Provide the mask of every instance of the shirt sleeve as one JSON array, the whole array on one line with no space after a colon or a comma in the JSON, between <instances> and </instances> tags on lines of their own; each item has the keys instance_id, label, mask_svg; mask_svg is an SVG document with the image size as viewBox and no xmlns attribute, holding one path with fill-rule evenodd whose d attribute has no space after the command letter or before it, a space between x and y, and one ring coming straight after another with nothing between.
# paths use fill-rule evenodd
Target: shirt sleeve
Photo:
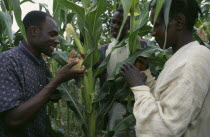
<instances>
[{"instance_id":1,"label":"shirt sleeve","mask_svg":"<svg viewBox=\"0 0 210 137\"><path fill-rule=\"evenodd\" d=\"M131 88L134 94L135 98L135 102L133 112L136 119L136 131L137 137L177 137L182 135L185 131L190 121L194 120L200 111L209 87L209 76L208 67L202 64L205 62L199 61L200 65L193 65L188 63L188 65L184 64L173 71L165 75L164 79L161 79L160 87L156 88L155 86L155 93L161 95L155 95L150 92L151 89L147 86L140 86Z\"/></svg>"},{"instance_id":2,"label":"shirt sleeve","mask_svg":"<svg viewBox=\"0 0 210 137\"><path fill-rule=\"evenodd\" d=\"M152 76L150 69L148 69L144 71L141 72L144 72L147 77L146 84L145 82L146 86L148 86L150 88L151 92L155 89L154 88L156 82L155 77Z\"/></svg>"},{"instance_id":3,"label":"shirt sleeve","mask_svg":"<svg viewBox=\"0 0 210 137\"><path fill-rule=\"evenodd\" d=\"M23 100L23 94L20 82L20 78L18 75L17 68L15 65L15 63L10 63L9 60L1 58L0 63L0 112L3 112L12 108L19 105Z\"/></svg>"}]
</instances>

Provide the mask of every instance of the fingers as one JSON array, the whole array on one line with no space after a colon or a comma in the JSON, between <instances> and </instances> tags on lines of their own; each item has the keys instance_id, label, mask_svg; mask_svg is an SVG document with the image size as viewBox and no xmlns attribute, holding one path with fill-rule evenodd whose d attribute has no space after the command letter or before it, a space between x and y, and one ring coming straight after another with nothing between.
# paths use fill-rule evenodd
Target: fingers
<instances>
[{"instance_id":1,"label":"fingers","mask_svg":"<svg viewBox=\"0 0 210 137\"><path fill-rule=\"evenodd\" d=\"M123 71L127 71L131 69L132 69L136 68L129 62L124 64L123 65L121 69Z\"/></svg>"},{"instance_id":2,"label":"fingers","mask_svg":"<svg viewBox=\"0 0 210 137\"><path fill-rule=\"evenodd\" d=\"M128 64L129 68L135 69L136 67L132 64L130 62L126 63Z\"/></svg>"},{"instance_id":3,"label":"fingers","mask_svg":"<svg viewBox=\"0 0 210 137\"><path fill-rule=\"evenodd\" d=\"M84 65L80 68L82 69L70 69L75 73L76 73L80 74L85 72L85 66Z\"/></svg>"},{"instance_id":4,"label":"fingers","mask_svg":"<svg viewBox=\"0 0 210 137\"><path fill-rule=\"evenodd\" d=\"M81 69L84 70L85 70L85 66L83 65Z\"/></svg>"},{"instance_id":5,"label":"fingers","mask_svg":"<svg viewBox=\"0 0 210 137\"><path fill-rule=\"evenodd\" d=\"M71 68L77 64L78 64L79 61L80 60L76 59L75 60L70 63L71 64L65 65L69 68Z\"/></svg>"},{"instance_id":6,"label":"fingers","mask_svg":"<svg viewBox=\"0 0 210 137\"><path fill-rule=\"evenodd\" d=\"M122 71L120 71L120 74L124 77L126 77L125 73Z\"/></svg>"},{"instance_id":7,"label":"fingers","mask_svg":"<svg viewBox=\"0 0 210 137\"><path fill-rule=\"evenodd\" d=\"M82 58L80 54L79 55L78 53L77 58L81 59Z\"/></svg>"},{"instance_id":8,"label":"fingers","mask_svg":"<svg viewBox=\"0 0 210 137\"><path fill-rule=\"evenodd\" d=\"M72 50L70 53L70 54L69 58L73 58L75 53L75 50Z\"/></svg>"},{"instance_id":9,"label":"fingers","mask_svg":"<svg viewBox=\"0 0 210 137\"><path fill-rule=\"evenodd\" d=\"M131 68L130 64L131 65L132 64L127 63L123 64L123 66L121 68L120 74L121 74L125 77L127 77L127 74L130 72L128 72Z\"/></svg>"},{"instance_id":10,"label":"fingers","mask_svg":"<svg viewBox=\"0 0 210 137\"><path fill-rule=\"evenodd\" d=\"M84 74L85 70L83 69L71 69L69 70L72 75L73 73L73 77L83 77L85 73Z\"/></svg>"},{"instance_id":11,"label":"fingers","mask_svg":"<svg viewBox=\"0 0 210 137\"><path fill-rule=\"evenodd\" d=\"M81 50L80 52L80 56L84 59L85 59L85 55Z\"/></svg>"}]
</instances>

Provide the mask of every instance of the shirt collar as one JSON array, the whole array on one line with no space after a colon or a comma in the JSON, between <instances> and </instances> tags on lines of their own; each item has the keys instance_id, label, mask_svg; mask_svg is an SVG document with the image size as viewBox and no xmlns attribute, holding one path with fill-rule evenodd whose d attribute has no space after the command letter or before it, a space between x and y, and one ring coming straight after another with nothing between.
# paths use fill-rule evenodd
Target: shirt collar
<instances>
[{"instance_id":1,"label":"shirt collar","mask_svg":"<svg viewBox=\"0 0 210 137\"><path fill-rule=\"evenodd\" d=\"M41 64L45 61L41 58L43 57L38 58L36 57L28 50L26 48L21 41L20 43L19 41L19 47L22 52L23 50L24 55L25 54L32 60L36 63L39 64Z\"/></svg>"}]
</instances>

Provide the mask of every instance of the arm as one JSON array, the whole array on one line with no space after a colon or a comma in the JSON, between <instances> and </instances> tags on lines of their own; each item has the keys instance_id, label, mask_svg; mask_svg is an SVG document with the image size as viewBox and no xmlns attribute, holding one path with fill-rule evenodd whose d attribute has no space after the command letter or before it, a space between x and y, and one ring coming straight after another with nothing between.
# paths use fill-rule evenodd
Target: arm
<instances>
[{"instance_id":1,"label":"arm","mask_svg":"<svg viewBox=\"0 0 210 137\"><path fill-rule=\"evenodd\" d=\"M153 77L149 68L149 63L147 59L147 58L140 56L135 60L134 66L135 64L136 69L137 67L139 71L144 72L147 77L147 81L146 79L145 84L146 86L147 84L148 88L149 86L152 92L154 89L155 84L156 82L155 77Z\"/></svg>"},{"instance_id":2,"label":"arm","mask_svg":"<svg viewBox=\"0 0 210 137\"><path fill-rule=\"evenodd\" d=\"M146 82L145 80L145 85L149 87L151 92L155 90L154 89L156 82L155 77L152 76L150 69L146 69L148 70L142 71L147 77Z\"/></svg>"},{"instance_id":3,"label":"arm","mask_svg":"<svg viewBox=\"0 0 210 137\"><path fill-rule=\"evenodd\" d=\"M196 73L199 69L194 66L184 66L178 67L172 71L169 70L165 72L162 72L166 74L161 76L161 82L157 83L157 87L155 90L155 94L150 94L150 88L140 83L145 82L140 78L135 77L144 77L140 72L138 75L136 71L131 71L129 67L123 69L123 74L130 84L135 97L135 102L133 112L136 119L136 133L138 137L144 137L149 135L152 137L162 137L181 136L186 130L190 122L194 120L199 113L208 90L204 90L208 87L209 79L205 82L201 83L198 78L204 77L208 72ZM132 73L130 72L135 73L131 75L132 79L127 75ZM136 80L140 82L131 82Z\"/></svg>"},{"instance_id":4,"label":"arm","mask_svg":"<svg viewBox=\"0 0 210 137\"><path fill-rule=\"evenodd\" d=\"M34 116L48 100L49 98L54 92L58 86L62 83L66 81L74 78L80 76L82 76L84 72L84 68L82 69L71 69L71 67L72 67L78 63L78 61L75 61L61 68L56 77L47 85L37 94L33 97L26 101L21 103L21 104L16 107L6 111L5 114L5 121L8 126L12 128L17 128L23 125L33 118Z\"/></svg>"}]
</instances>

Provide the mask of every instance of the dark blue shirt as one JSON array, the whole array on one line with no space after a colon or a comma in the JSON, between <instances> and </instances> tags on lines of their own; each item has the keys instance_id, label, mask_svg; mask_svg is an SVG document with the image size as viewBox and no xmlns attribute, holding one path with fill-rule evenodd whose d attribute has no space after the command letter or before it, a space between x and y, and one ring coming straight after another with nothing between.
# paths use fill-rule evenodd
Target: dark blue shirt
<instances>
[{"instance_id":1,"label":"dark blue shirt","mask_svg":"<svg viewBox=\"0 0 210 137\"><path fill-rule=\"evenodd\" d=\"M42 107L42 108L35 116L33 120L28 123L22 128L17 131L11 131L6 125L4 121L4 112L15 107L19 105L23 102L29 99L39 92L48 82L47 77L50 77L50 73L48 68L46 64L42 58L37 58L32 55L24 46L20 41L19 46L8 51L0 53L0 137L47 137L47 131L49 124L49 119L46 113L46 105Z\"/></svg>"}]
</instances>

